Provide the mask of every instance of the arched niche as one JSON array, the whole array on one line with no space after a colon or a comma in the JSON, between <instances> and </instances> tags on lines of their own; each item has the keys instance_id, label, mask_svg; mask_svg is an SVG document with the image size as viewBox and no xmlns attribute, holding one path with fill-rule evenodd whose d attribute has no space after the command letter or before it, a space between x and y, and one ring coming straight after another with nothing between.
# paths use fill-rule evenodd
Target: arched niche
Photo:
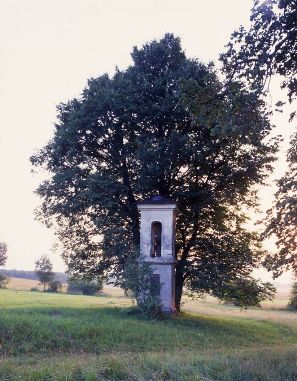
<instances>
[{"instance_id":1,"label":"arched niche","mask_svg":"<svg viewBox=\"0 0 297 381\"><path fill-rule=\"evenodd\" d=\"M161 257L162 235L162 226L161 222L157 221L153 221L151 225L151 257Z\"/></svg>"}]
</instances>

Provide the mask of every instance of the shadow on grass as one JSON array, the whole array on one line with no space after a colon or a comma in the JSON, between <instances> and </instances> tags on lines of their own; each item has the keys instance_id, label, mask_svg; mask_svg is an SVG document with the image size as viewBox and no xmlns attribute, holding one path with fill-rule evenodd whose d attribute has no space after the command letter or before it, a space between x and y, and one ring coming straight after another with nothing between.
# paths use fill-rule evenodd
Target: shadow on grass
<instances>
[{"instance_id":1,"label":"shadow on grass","mask_svg":"<svg viewBox=\"0 0 297 381\"><path fill-rule=\"evenodd\" d=\"M297 341L297 331L292 328L265 321L255 321L237 318L226 318L207 316L182 314L178 316L159 321L146 319L142 317L129 314L129 308L109 307L74 308L70 307L34 307L27 308L12 308L0 311L0 353L4 356L39 353L44 354L73 353L92 353L96 354L122 352L123 353L176 351L187 350L203 351L249 347L259 344L264 345L288 345Z\"/></svg>"}]
</instances>

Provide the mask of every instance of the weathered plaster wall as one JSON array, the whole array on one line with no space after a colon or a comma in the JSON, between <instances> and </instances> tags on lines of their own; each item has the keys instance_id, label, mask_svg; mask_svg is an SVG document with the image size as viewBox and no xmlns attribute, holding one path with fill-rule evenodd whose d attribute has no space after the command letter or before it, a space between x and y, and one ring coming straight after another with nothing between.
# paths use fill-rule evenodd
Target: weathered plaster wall
<instances>
[{"instance_id":1,"label":"weathered plaster wall","mask_svg":"<svg viewBox=\"0 0 297 381\"><path fill-rule=\"evenodd\" d=\"M175 247L175 211L176 205L172 204L164 205L142 205L138 206L141 213L140 244L140 249L142 260L151 263L154 274L159 274L161 286L160 295L162 306L162 310L165 312L175 312L175 297L174 293L175 287L174 283L175 267L175 255L174 251ZM162 226L161 249L161 257L151 257L151 224L156 221L161 222Z\"/></svg>"}]
</instances>

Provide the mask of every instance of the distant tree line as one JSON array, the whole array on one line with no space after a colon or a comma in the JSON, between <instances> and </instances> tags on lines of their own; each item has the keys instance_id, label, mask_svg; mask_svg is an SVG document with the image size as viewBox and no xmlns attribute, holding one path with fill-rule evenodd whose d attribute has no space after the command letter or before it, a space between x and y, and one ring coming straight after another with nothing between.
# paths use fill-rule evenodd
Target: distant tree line
<instances>
[{"instance_id":1,"label":"distant tree line","mask_svg":"<svg viewBox=\"0 0 297 381\"><path fill-rule=\"evenodd\" d=\"M4 269L0 271L8 277L13 277L18 278L35 280L39 280L39 278L35 271L18 270L12 269L13 270ZM55 272L55 279L61 282L67 282L68 278L68 275L62 272Z\"/></svg>"}]
</instances>

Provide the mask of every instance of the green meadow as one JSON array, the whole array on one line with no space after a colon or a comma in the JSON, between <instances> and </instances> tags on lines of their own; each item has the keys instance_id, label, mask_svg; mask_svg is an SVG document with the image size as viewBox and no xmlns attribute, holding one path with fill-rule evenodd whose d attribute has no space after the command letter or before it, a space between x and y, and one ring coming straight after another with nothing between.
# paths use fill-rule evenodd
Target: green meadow
<instances>
[{"instance_id":1,"label":"green meadow","mask_svg":"<svg viewBox=\"0 0 297 381\"><path fill-rule=\"evenodd\" d=\"M230 306L220 305L212 301L189 302L184 308L189 311L177 316L159 321L145 319L130 311L131 301L123 296L119 290L106 289L104 294L94 297L11 290L0 290L0 380L57 381L83 380L90 381L100 380L167 381L216 381L221 380L248 381L260 380L275 381L297 381L297 313L284 311L281 304L261 310L242 311Z\"/></svg>"}]
</instances>

